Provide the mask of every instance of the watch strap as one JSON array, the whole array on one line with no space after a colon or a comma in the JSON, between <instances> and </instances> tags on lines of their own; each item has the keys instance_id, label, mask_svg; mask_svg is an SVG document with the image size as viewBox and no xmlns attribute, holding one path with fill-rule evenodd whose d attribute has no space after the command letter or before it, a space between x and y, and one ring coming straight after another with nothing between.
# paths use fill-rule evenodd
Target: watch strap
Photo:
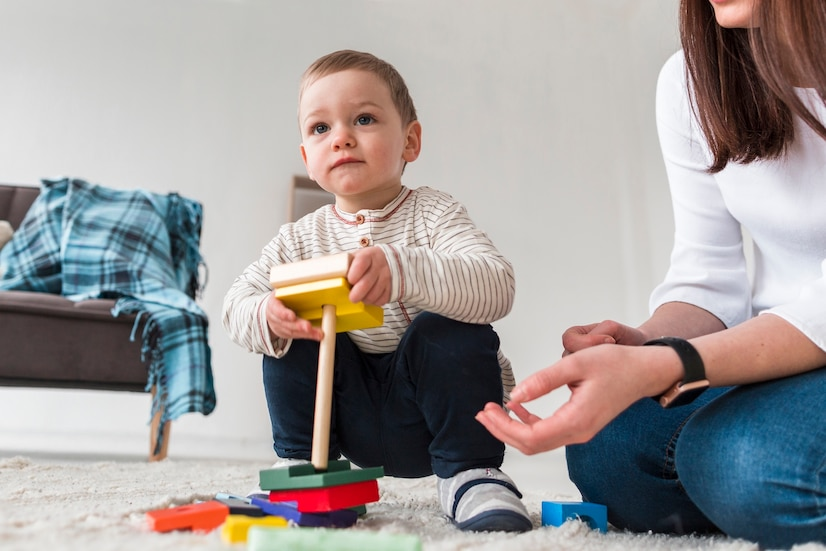
<instances>
[{"instance_id":1,"label":"watch strap","mask_svg":"<svg viewBox=\"0 0 826 551\"><path fill-rule=\"evenodd\" d=\"M684 368L684 375L682 381L678 383L666 392L673 392L675 388L688 384L706 380L705 369L704 364L701 357L695 348L691 343L684 339L676 337L662 337L645 342L644 345L652 345L667 346L673 349L677 354ZM662 399L663 395L652 397L656 401L664 403ZM687 400L690 401L698 394L702 392L702 389L695 391L694 395ZM670 403L666 399L665 403Z\"/></svg>"}]
</instances>

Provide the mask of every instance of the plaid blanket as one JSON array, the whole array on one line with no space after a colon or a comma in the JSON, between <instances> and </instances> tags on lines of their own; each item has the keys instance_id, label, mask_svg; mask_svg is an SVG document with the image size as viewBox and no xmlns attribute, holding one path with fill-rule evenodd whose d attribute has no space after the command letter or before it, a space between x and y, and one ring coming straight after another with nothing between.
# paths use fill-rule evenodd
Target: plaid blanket
<instances>
[{"instance_id":1,"label":"plaid blanket","mask_svg":"<svg viewBox=\"0 0 826 551\"><path fill-rule=\"evenodd\" d=\"M113 317L123 313L137 313L136 330L142 318L146 322L141 336L143 360L149 360L147 390L157 387L152 406L152 415L162 408L161 429L164 423L188 412L212 413L216 404L207 334L208 318L194 300L202 288L200 273L204 263L199 251L202 209L200 204L173 193L165 196L143 191L113 190L79 180L43 180L41 192L12 240L0 250L0 290L24 290L61 294L74 301L92 298L116 298ZM157 452L161 445L164 434L159 434Z\"/></svg>"}]
</instances>

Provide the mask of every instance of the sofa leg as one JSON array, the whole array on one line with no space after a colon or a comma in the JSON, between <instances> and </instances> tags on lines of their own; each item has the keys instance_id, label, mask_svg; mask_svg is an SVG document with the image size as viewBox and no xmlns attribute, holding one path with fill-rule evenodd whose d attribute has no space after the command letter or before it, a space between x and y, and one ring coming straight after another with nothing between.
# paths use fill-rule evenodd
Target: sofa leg
<instances>
[{"instance_id":1,"label":"sofa leg","mask_svg":"<svg viewBox=\"0 0 826 551\"><path fill-rule=\"evenodd\" d=\"M157 444L161 418L163 413L162 406L154 415L150 424L150 429L149 462L160 461L167 457L168 447L171 430L171 421L165 422L163 426L163 440L160 448L157 454L155 452ZM154 397L157 388L153 386L150 394Z\"/></svg>"},{"instance_id":2,"label":"sofa leg","mask_svg":"<svg viewBox=\"0 0 826 551\"><path fill-rule=\"evenodd\" d=\"M171 429L171 421L165 422L163 428L163 440L160 448L157 454L153 453L156 447L158 436L158 430L160 422L160 411L154 415L151 423L150 432L149 462L164 460L167 456Z\"/></svg>"}]
</instances>

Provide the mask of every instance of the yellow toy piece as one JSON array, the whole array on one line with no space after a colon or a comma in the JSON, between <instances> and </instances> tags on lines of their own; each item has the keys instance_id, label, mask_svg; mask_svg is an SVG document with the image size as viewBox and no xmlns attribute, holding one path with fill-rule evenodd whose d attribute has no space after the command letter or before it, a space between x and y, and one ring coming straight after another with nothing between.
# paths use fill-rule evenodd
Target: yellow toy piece
<instances>
[{"instance_id":1,"label":"yellow toy piece","mask_svg":"<svg viewBox=\"0 0 826 551\"><path fill-rule=\"evenodd\" d=\"M333 278L277 288L275 292L276 298L280 300L298 316L311 322L313 326L320 327L322 318L322 305L336 305L336 333L381 326L383 322L383 308L373 305L367 305L362 302L354 303L350 302L349 295L351 287L344 277Z\"/></svg>"},{"instance_id":2,"label":"yellow toy piece","mask_svg":"<svg viewBox=\"0 0 826 551\"><path fill-rule=\"evenodd\" d=\"M221 529L221 538L226 543L233 543L246 542L249 529L253 526L258 526L274 528L284 528L288 527L288 522L285 518L276 516L252 517L241 515L228 515Z\"/></svg>"}]
</instances>

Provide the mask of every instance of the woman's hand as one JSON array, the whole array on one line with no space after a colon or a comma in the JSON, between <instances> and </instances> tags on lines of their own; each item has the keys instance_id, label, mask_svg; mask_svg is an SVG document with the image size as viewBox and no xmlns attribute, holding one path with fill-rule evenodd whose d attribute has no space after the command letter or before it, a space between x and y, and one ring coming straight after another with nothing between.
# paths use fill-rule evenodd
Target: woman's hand
<instances>
[{"instance_id":1,"label":"woman's hand","mask_svg":"<svg viewBox=\"0 0 826 551\"><path fill-rule=\"evenodd\" d=\"M658 394L679 378L682 367L676 354L664 347L621 346L608 344L603 346L593 346L566 356L556 363L530 376L514 389L508 408L517 416L518 420L510 417L499 404L489 403L475 417L495 437L529 455L554 449L566 445L587 442L626 408L641 398ZM572 392L569 400L550 416L543 419L529 412L522 404L542 396L566 384Z\"/></svg>"},{"instance_id":2,"label":"woman's hand","mask_svg":"<svg viewBox=\"0 0 826 551\"><path fill-rule=\"evenodd\" d=\"M285 306L286 305L275 297L274 292L270 294L266 307L266 317L268 326L271 334L271 338L279 337L283 339L308 339L317 341L321 341L323 337L323 333L321 329L313 327L310 322L297 316L294 311Z\"/></svg>"},{"instance_id":3,"label":"woman's hand","mask_svg":"<svg viewBox=\"0 0 826 551\"><path fill-rule=\"evenodd\" d=\"M352 303L364 302L371 305L382 306L390 301L391 285L391 275L385 254L380 247L368 247L354 252L347 276L348 281L352 286L349 297Z\"/></svg>"},{"instance_id":4,"label":"woman's hand","mask_svg":"<svg viewBox=\"0 0 826 551\"><path fill-rule=\"evenodd\" d=\"M640 346L652 338L663 335L681 336L688 339L720 332L725 328L721 321L708 311L686 303L672 302L660 306L652 316L637 329L609 320L587 325L571 327L563 335L563 358L553 365L531 375L514 389L508 406L518 419L511 418L500 405L489 403L476 417L494 436L527 454L533 454L567 445L586 442L631 404L644 397L659 395L684 376L684 370L677 354L666 346ZM786 343L782 350L788 357L788 343L799 342L782 329L788 324L769 319L774 316L760 316L729 331L742 332L755 325L767 328L742 339L743 350L733 347L731 338L715 339L716 346L703 349L707 375L717 377L717 385L739 384L747 381L742 374L754 368L761 356L766 356L767 346L754 349L753 342L769 343L773 339ZM569 400L550 416L544 419L530 413L522 404L540 397L566 384L572 392ZM823 366L822 355L813 354L806 365ZM714 364L728 366L728 373L722 373L719 368L710 373L710 367ZM793 346L794 350L805 350L805 339L800 339L800 343ZM779 365L775 357L771 357L772 365ZM722 360L714 362L721 354Z\"/></svg>"}]
</instances>

